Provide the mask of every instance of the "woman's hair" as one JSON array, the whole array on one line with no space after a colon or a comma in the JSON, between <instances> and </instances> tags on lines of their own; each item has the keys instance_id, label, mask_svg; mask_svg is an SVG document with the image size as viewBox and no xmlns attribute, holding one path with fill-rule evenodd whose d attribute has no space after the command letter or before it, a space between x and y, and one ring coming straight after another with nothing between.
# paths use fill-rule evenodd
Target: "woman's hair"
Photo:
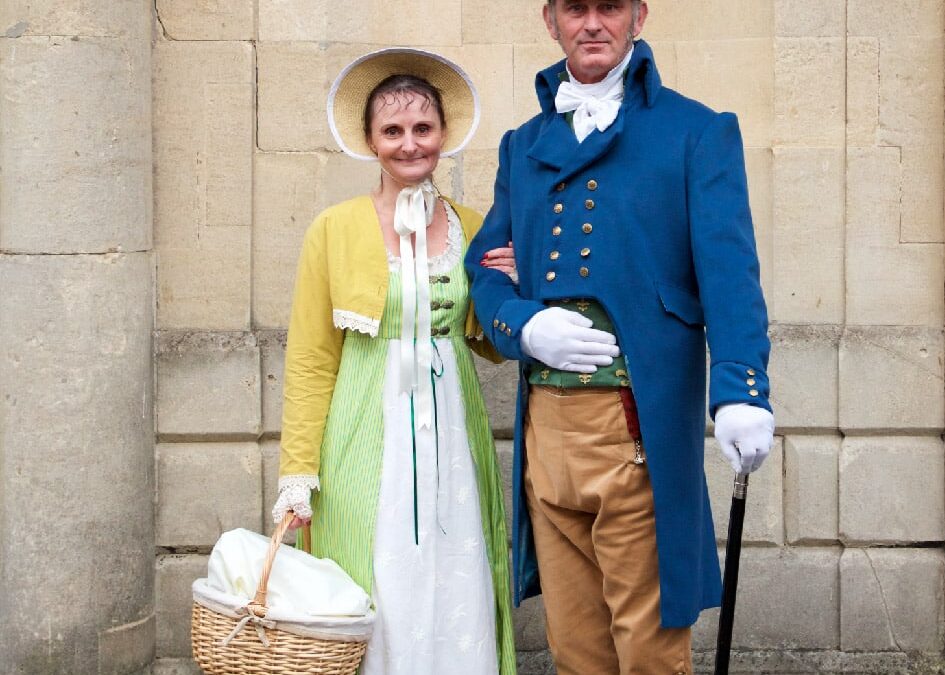
<instances>
[{"instance_id":1,"label":"woman's hair","mask_svg":"<svg viewBox=\"0 0 945 675\"><path fill-rule=\"evenodd\" d=\"M370 137L376 102L382 101L381 107L391 104L394 98L416 96L424 99L423 109L432 105L436 110L441 124L445 130L446 124L440 91L426 80L417 76L405 74L395 74L388 77L379 83L371 92L367 98L363 114L363 126L366 139Z\"/></svg>"}]
</instances>

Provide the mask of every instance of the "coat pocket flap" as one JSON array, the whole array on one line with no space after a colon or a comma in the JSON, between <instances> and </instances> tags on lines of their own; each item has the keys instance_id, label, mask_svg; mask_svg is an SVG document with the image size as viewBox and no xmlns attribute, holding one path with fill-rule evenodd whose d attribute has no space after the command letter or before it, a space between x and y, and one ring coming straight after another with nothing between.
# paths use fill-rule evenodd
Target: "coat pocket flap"
<instances>
[{"instance_id":1,"label":"coat pocket flap","mask_svg":"<svg viewBox=\"0 0 945 675\"><path fill-rule=\"evenodd\" d=\"M661 283L656 283L659 296L665 311L675 316L687 324L695 326L704 326L704 315L700 300L696 295L682 288Z\"/></svg>"}]
</instances>

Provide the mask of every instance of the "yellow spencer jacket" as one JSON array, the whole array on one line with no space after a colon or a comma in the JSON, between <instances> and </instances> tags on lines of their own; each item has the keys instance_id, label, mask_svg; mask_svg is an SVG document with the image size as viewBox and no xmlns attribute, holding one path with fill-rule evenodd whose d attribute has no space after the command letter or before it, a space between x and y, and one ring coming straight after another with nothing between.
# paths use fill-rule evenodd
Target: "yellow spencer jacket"
<instances>
[{"instance_id":1,"label":"yellow spencer jacket","mask_svg":"<svg viewBox=\"0 0 945 675\"><path fill-rule=\"evenodd\" d=\"M333 206L320 213L306 232L299 260L286 348L281 443L280 476L297 475L318 476L321 444L340 361L345 328L377 336L388 290L389 272L386 250L378 219L371 198L365 194ZM465 337L470 347L489 360L499 362L503 359L483 336L470 303L465 326ZM470 241L481 225L483 219L478 213L446 199L459 216L466 240Z\"/></svg>"}]
</instances>

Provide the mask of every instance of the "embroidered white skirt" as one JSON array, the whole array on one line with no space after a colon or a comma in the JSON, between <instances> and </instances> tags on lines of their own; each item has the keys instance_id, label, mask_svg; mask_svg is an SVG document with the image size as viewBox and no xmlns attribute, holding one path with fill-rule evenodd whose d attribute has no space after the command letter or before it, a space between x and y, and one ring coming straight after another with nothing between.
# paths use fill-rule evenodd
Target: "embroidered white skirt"
<instances>
[{"instance_id":1,"label":"embroidered white skirt","mask_svg":"<svg viewBox=\"0 0 945 675\"><path fill-rule=\"evenodd\" d=\"M435 429L417 429L414 464L409 396L398 391L399 340L391 339L388 348L384 390L384 452L375 537L373 598L377 608L377 620L360 672L366 675L489 675L497 673L494 595L482 527L475 471L466 433L465 414L452 344L447 338L435 341L443 367L435 385L436 408ZM419 543L415 543L415 502ZM414 487L414 465L416 469L416 503Z\"/></svg>"}]
</instances>

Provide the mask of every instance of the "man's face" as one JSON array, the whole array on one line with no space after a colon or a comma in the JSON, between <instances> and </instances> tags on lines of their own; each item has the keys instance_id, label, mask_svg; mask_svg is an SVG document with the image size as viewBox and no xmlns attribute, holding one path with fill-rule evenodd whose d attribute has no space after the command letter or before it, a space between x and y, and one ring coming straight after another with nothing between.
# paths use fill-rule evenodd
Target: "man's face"
<instances>
[{"instance_id":1,"label":"man's face","mask_svg":"<svg viewBox=\"0 0 945 675\"><path fill-rule=\"evenodd\" d=\"M554 5L545 4L543 12L547 28L552 38L558 41L565 53L570 70L576 79L583 83L598 82L623 59L630 47L632 36L641 30L647 14L647 4L641 2L635 27L633 23L633 3L629 0L582 0L555 0Z\"/></svg>"}]
</instances>

